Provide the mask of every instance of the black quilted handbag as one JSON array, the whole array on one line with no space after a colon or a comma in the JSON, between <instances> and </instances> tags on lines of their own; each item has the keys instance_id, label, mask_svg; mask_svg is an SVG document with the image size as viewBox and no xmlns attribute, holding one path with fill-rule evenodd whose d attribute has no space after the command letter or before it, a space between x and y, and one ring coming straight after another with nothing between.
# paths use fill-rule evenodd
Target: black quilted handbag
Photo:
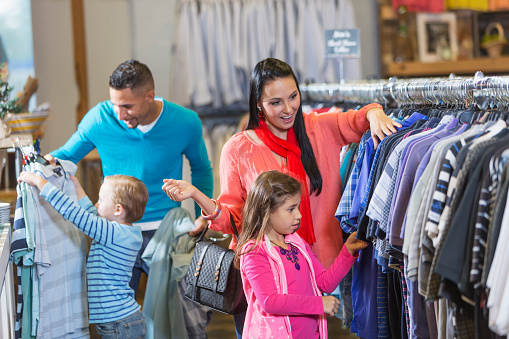
<instances>
[{"instance_id":1,"label":"black quilted handbag","mask_svg":"<svg viewBox=\"0 0 509 339\"><path fill-rule=\"evenodd\" d=\"M197 240L196 247L186 274L185 279L187 286L185 292L185 296L194 302L218 311L229 314L235 314L243 312L247 309L247 302L244 293L241 279L240 272L234 265L234 251L222 247L213 241L203 238L208 229L208 225ZM238 232L233 219L230 214L230 218L235 235L238 240Z\"/></svg>"}]
</instances>

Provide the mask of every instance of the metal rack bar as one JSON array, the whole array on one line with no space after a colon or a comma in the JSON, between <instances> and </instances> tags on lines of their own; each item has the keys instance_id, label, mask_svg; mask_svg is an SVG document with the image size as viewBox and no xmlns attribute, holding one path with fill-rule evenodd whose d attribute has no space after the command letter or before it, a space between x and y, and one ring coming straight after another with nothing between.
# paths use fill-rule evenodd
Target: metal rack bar
<instances>
[{"instance_id":1,"label":"metal rack bar","mask_svg":"<svg viewBox=\"0 0 509 339\"><path fill-rule=\"evenodd\" d=\"M447 78L432 78L398 79L394 77L389 79L372 81L346 82L335 84L311 84L299 86L304 100L311 101L364 103L375 102L399 107L404 106L427 106L468 107L475 105L480 108L484 108L488 105L495 106L502 105L509 106L509 76L501 76L487 77L481 72L476 72L475 77L457 77L452 74Z\"/></svg>"}]
</instances>

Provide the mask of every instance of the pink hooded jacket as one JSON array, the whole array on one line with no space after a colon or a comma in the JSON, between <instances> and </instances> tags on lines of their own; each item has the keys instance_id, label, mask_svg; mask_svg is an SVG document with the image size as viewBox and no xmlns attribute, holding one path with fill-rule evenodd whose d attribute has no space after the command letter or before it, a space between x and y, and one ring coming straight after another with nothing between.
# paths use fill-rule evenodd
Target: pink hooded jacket
<instances>
[{"instance_id":1,"label":"pink hooded jacket","mask_svg":"<svg viewBox=\"0 0 509 339\"><path fill-rule=\"evenodd\" d=\"M326 318L323 312L323 303L321 299L322 294L321 290L328 293L332 292L353 265L358 255L352 257L345 246L328 271L322 266L313 254L308 252L305 241L298 234L286 235L285 241L295 246L304 257L308 265L301 265L301 267L309 267L314 293L310 298L299 296L295 299L291 299L288 295L288 283L282 260L276 249L265 236L254 251L264 251L267 255L278 295L287 295L283 306L288 308L288 314L293 310L298 309L299 314L318 314L318 324L319 334L321 339L327 338L327 327ZM267 312L263 307L264 301L258 300L255 292L257 283L267 283L256 281L257 272L247 272L245 268L249 255L242 255L240 259L241 274L248 305L243 332L243 337L247 339L280 338L293 338L290 321L290 315L281 315ZM243 252L253 246L255 241L253 240L243 246Z\"/></svg>"}]
</instances>

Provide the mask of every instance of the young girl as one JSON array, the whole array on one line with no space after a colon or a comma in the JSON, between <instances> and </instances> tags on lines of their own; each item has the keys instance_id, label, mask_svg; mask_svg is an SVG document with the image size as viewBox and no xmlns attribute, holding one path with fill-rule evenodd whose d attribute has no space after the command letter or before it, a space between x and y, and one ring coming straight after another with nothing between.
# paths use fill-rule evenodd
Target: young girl
<instances>
[{"instance_id":1,"label":"young girl","mask_svg":"<svg viewBox=\"0 0 509 339\"><path fill-rule=\"evenodd\" d=\"M350 236L330 268L326 270L313 253L308 245L296 232L300 226L301 216L299 209L301 198L301 185L297 180L278 171L267 171L258 176L249 192L243 212L243 228L236 251L236 259L240 267L244 289L248 302L248 306L243 331L243 338L327 338L327 330L325 314L332 316L339 310L339 300L332 296L322 296L322 292L331 293L350 269L358 256L357 251L369 245L355 238L355 233Z\"/></svg>"}]
</instances>

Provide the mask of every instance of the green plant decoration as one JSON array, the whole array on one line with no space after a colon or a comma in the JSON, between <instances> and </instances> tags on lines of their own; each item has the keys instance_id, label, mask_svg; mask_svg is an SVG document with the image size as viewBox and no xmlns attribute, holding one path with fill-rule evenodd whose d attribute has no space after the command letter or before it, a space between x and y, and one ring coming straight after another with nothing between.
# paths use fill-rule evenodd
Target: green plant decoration
<instances>
[{"instance_id":1,"label":"green plant decoration","mask_svg":"<svg viewBox=\"0 0 509 339\"><path fill-rule=\"evenodd\" d=\"M482 39L481 44L485 44L495 42L502 42L507 43L507 39L504 37L499 37L501 36L497 33L492 33L494 34L485 34Z\"/></svg>"},{"instance_id":2,"label":"green plant decoration","mask_svg":"<svg viewBox=\"0 0 509 339\"><path fill-rule=\"evenodd\" d=\"M0 119L2 119L9 113L19 113L21 110L21 105L17 104L17 98L9 99L10 93L13 89L13 87L10 87L7 81L7 72L3 69L6 67L5 63L0 66L0 74L3 76L0 76Z\"/></svg>"}]
</instances>

